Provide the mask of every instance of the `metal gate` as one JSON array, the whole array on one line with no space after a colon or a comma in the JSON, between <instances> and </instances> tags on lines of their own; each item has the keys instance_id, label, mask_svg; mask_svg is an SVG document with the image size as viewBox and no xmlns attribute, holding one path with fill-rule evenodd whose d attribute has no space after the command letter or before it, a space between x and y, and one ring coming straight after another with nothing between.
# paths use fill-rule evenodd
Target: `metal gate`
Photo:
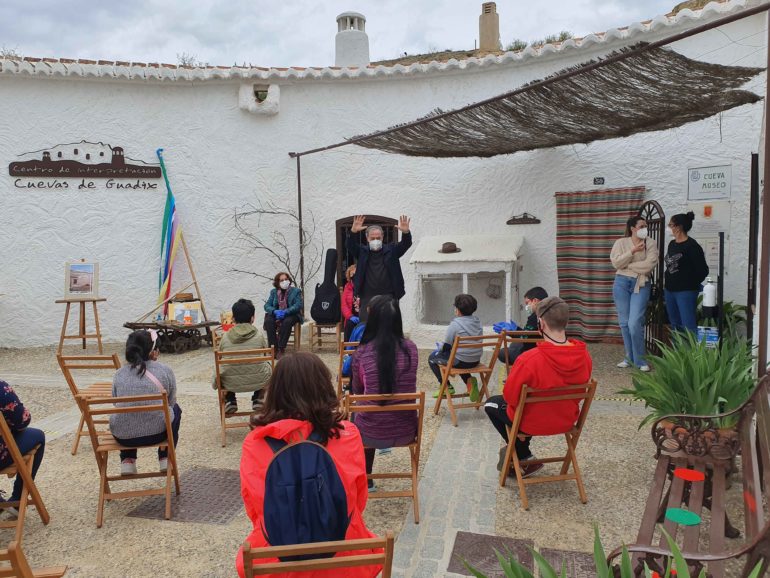
<instances>
[{"instance_id":1,"label":"metal gate","mask_svg":"<svg viewBox=\"0 0 770 578\"><path fill-rule=\"evenodd\" d=\"M647 222L648 237L657 243L659 252L657 265L650 274L651 292L646 315L645 332L645 343L647 351L652 354L658 354L657 341L665 341L667 337L664 326L666 317L663 293L664 267L664 251L666 222L665 215L660 205L655 201L647 201L640 206L639 215Z\"/></svg>"}]
</instances>

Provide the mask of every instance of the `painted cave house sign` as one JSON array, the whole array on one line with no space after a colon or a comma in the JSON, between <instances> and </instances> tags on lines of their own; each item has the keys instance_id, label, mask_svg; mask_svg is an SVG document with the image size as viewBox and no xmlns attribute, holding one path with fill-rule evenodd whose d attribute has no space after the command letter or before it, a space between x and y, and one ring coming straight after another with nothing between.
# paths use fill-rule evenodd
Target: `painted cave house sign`
<instances>
[{"instance_id":1,"label":"painted cave house sign","mask_svg":"<svg viewBox=\"0 0 770 578\"><path fill-rule=\"evenodd\" d=\"M9 176L22 177L93 178L142 178L146 179L161 178L161 170L159 165L129 158L124 155L124 149L118 146L114 147L108 144L83 141L78 143L62 144L46 149L25 153L18 156L24 160L9 163Z\"/></svg>"}]
</instances>

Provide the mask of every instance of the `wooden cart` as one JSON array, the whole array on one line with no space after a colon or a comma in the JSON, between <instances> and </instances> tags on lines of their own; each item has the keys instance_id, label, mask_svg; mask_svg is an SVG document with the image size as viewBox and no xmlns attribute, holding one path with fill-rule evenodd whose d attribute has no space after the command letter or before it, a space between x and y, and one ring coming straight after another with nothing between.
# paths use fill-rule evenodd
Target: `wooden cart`
<instances>
[{"instance_id":1,"label":"wooden cart","mask_svg":"<svg viewBox=\"0 0 770 578\"><path fill-rule=\"evenodd\" d=\"M211 328L220 324L215 321L205 321L197 324L187 325L169 321L159 321L155 322L130 322L124 323L124 327L132 330L145 329L154 329L159 333L160 351L164 353L182 353L186 351L199 349L204 342L208 345L212 345L212 333Z\"/></svg>"}]
</instances>

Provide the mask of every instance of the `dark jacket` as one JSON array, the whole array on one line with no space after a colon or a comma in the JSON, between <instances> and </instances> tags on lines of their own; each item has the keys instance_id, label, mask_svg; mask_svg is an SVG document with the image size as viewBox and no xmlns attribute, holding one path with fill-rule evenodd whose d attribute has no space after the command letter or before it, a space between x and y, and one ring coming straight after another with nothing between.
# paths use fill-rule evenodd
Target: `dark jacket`
<instances>
[{"instance_id":1,"label":"dark jacket","mask_svg":"<svg viewBox=\"0 0 770 578\"><path fill-rule=\"evenodd\" d=\"M304 322L303 313L303 306L301 290L296 287L289 287L288 291L286 315L298 315L300 324ZM276 288L272 288L268 299L264 306L264 309L267 314L271 314L280 307Z\"/></svg>"},{"instance_id":2,"label":"dark jacket","mask_svg":"<svg viewBox=\"0 0 770 578\"><path fill-rule=\"evenodd\" d=\"M390 277L393 291L397 299L401 299L405 294L405 284L399 260L412 245L412 237L410 233L402 233L401 240L397 243L392 243L385 245L381 249L385 258L385 265ZM353 278L354 291L357 296L362 294L370 251L369 247L358 242L357 235L353 234L347 240L347 252L355 256L357 265L356 272Z\"/></svg>"},{"instance_id":3,"label":"dark jacket","mask_svg":"<svg viewBox=\"0 0 770 578\"><path fill-rule=\"evenodd\" d=\"M669 291L701 291L701 285L710 272L702 247L692 237L688 237L684 242L678 243L674 240L670 241L665 259L664 288Z\"/></svg>"}]
</instances>

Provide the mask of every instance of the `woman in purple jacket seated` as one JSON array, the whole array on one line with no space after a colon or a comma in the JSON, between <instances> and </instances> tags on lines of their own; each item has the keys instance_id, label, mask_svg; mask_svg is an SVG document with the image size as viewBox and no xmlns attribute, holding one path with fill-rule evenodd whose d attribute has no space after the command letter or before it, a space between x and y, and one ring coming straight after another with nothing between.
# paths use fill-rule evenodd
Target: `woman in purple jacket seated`
<instances>
[{"instance_id":1,"label":"woman in purple jacket seated","mask_svg":"<svg viewBox=\"0 0 770 578\"><path fill-rule=\"evenodd\" d=\"M418 355L416 345L410 340L404 338L400 308L397 300L389 295L379 295L368 303L368 319L361 343L352 358L351 373L352 394L395 394L416 392ZM365 447L366 467L367 474L371 474L376 449L404 446L414 442L418 429L417 412L394 412L358 413L355 417L355 424L359 430ZM372 488L373 484L371 480L368 485Z\"/></svg>"},{"instance_id":2,"label":"woman in purple jacket seated","mask_svg":"<svg viewBox=\"0 0 770 578\"><path fill-rule=\"evenodd\" d=\"M45 447L45 435L43 431L38 429L27 427L31 421L31 416L29 411L22 403L11 386L0 379L0 411L10 430L22 455L27 453L38 445L38 449L33 459L31 473L34 479L43 459ZM0 508L8 510L14 515L19 514L16 507L4 507L2 502L18 502L21 498L23 483L21 477L17 475L13 487L12 494L6 499L4 493L0 491ZM4 442L0 438L0 470L13 464L13 460Z\"/></svg>"}]
</instances>

